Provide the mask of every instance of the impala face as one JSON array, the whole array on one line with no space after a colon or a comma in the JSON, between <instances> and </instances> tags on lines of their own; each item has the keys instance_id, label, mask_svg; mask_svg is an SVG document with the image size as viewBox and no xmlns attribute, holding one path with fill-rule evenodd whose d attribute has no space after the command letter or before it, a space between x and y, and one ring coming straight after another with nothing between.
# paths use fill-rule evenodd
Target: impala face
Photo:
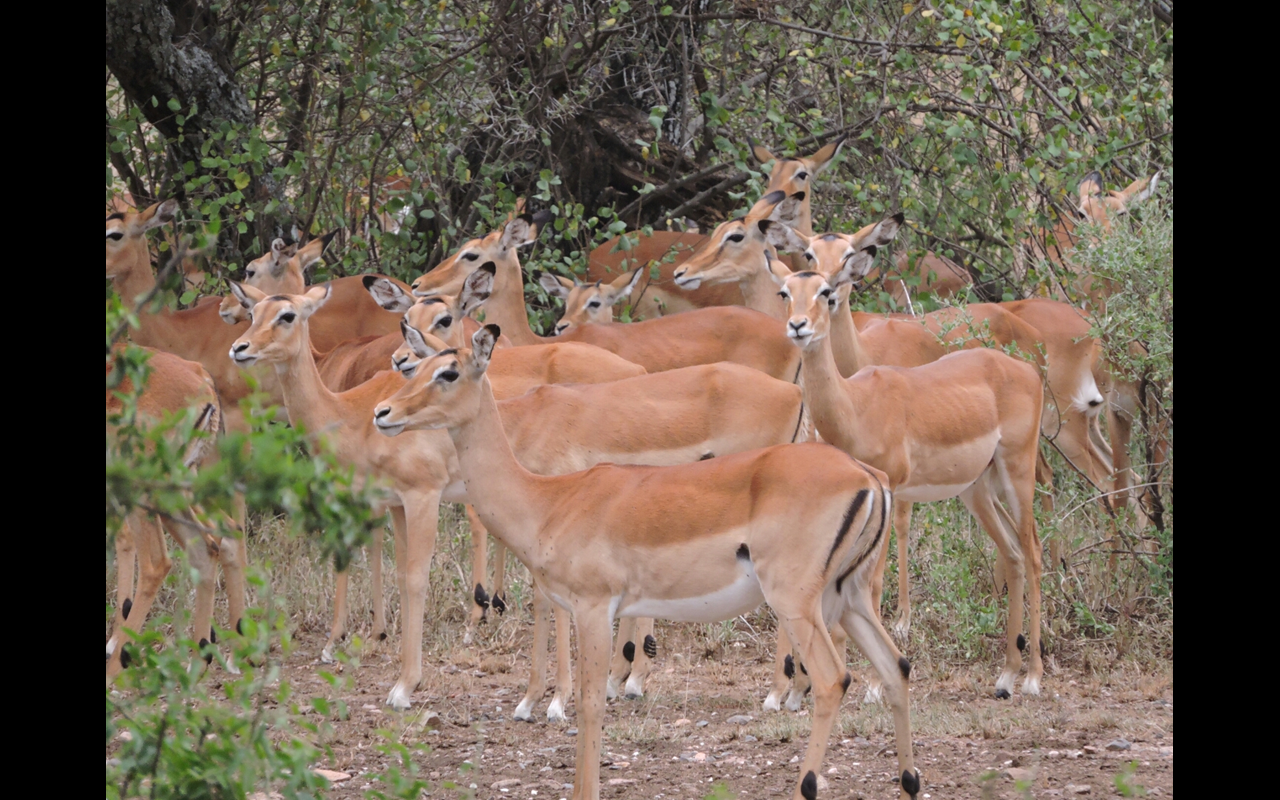
<instances>
[{"instance_id":1,"label":"impala face","mask_svg":"<svg viewBox=\"0 0 1280 800\"><path fill-rule=\"evenodd\" d=\"M479 409L481 386L494 346L500 333L498 326L490 324L483 327L472 337L472 348L468 350L446 349L426 359L419 365L417 373L394 395L378 404L374 410L374 425L380 432L392 437L406 430L425 430L452 427L474 417Z\"/></svg>"},{"instance_id":2,"label":"impala face","mask_svg":"<svg viewBox=\"0 0 1280 800\"><path fill-rule=\"evenodd\" d=\"M842 136L806 157L779 158L760 145L750 142L752 154L762 164L774 160L774 165L771 171L768 192L781 191L788 197L798 192L810 192L813 178L832 163L842 148L847 136Z\"/></svg>"},{"instance_id":3,"label":"impala face","mask_svg":"<svg viewBox=\"0 0 1280 800\"><path fill-rule=\"evenodd\" d=\"M466 277L482 264L489 262L502 264L514 261L518 264L517 249L535 241L540 227L550 219L550 214L544 211L534 215L526 214L511 219L504 227L481 238L468 241L454 254L414 281L411 285L414 295L422 297L434 294L458 294Z\"/></svg>"},{"instance_id":4,"label":"impala face","mask_svg":"<svg viewBox=\"0 0 1280 800\"><path fill-rule=\"evenodd\" d=\"M806 196L803 192L787 197L780 190L766 194L755 204L745 217L730 220L717 226L710 236L707 245L692 256L673 273L675 281L681 288L695 290L704 282L715 284L738 282L753 275L766 261L765 250L774 246L767 234L773 221L794 221L798 208Z\"/></svg>"},{"instance_id":5,"label":"impala face","mask_svg":"<svg viewBox=\"0 0 1280 800\"><path fill-rule=\"evenodd\" d=\"M1127 213L1131 204L1136 204L1146 200L1154 193L1161 173L1158 171L1148 178L1139 178L1122 190L1103 191L1102 175L1094 170L1079 185L1079 203L1077 210L1083 221L1091 221L1101 224L1104 230L1109 230L1112 218Z\"/></svg>"},{"instance_id":6,"label":"impala face","mask_svg":"<svg viewBox=\"0 0 1280 800\"><path fill-rule=\"evenodd\" d=\"M287 362L299 348L310 346L304 326L306 319L323 305L328 298L330 288L328 284L320 285L301 295L276 295L268 297L257 288L244 286L232 282L232 292L249 312L252 322L246 333L234 342L228 355L238 366L247 367L259 363L273 364Z\"/></svg>"},{"instance_id":7,"label":"impala face","mask_svg":"<svg viewBox=\"0 0 1280 800\"><path fill-rule=\"evenodd\" d=\"M590 284L583 284L558 275L536 272L533 277L550 295L565 300L565 309L555 328L554 335L560 335L579 325L588 323L608 324L613 322L613 305L629 297L646 269L642 266L620 276L607 284L600 281Z\"/></svg>"},{"instance_id":8,"label":"impala face","mask_svg":"<svg viewBox=\"0 0 1280 800\"><path fill-rule=\"evenodd\" d=\"M244 285L256 288L267 294L299 294L306 289L303 271L322 258L325 249L336 234L336 230L314 240L300 248L297 243L286 245L283 239L275 239L269 252L246 264ZM249 319L247 311L235 296L228 295L220 302L219 315L224 322L233 325Z\"/></svg>"},{"instance_id":9,"label":"impala face","mask_svg":"<svg viewBox=\"0 0 1280 800\"><path fill-rule=\"evenodd\" d=\"M831 314L839 303L836 290L866 275L874 261L876 247L872 245L864 249L851 251L843 259L839 267L830 278L816 271L802 271L778 276L786 268L776 261L769 273L779 285L779 294L788 305L786 334L798 346L806 351L830 334Z\"/></svg>"},{"instance_id":10,"label":"impala face","mask_svg":"<svg viewBox=\"0 0 1280 800\"><path fill-rule=\"evenodd\" d=\"M177 200L170 199L153 205L142 211L110 214L106 219L106 278L112 278L124 273L141 264L150 265L150 259L145 235L147 231L172 221L177 211Z\"/></svg>"},{"instance_id":11,"label":"impala face","mask_svg":"<svg viewBox=\"0 0 1280 800\"><path fill-rule=\"evenodd\" d=\"M408 308L400 328L406 342L392 355L393 368L409 378L413 376L420 360L448 347L456 348L463 344L463 320L481 306L491 296L496 268L493 262L487 262L465 279L462 290L457 296L439 295L422 298Z\"/></svg>"}]
</instances>

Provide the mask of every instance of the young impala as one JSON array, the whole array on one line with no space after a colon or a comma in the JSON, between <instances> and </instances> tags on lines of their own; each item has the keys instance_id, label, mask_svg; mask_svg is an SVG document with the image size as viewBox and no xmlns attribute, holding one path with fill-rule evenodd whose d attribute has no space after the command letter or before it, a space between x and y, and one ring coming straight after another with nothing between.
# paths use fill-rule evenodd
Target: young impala
<instances>
[{"instance_id":1,"label":"young impala","mask_svg":"<svg viewBox=\"0 0 1280 800\"><path fill-rule=\"evenodd\" d=\"M374 410L374 423L390 437L408 430L446 430L454 442L471 498L486 525L507 543L556 603L572 612L579 643L578 715L574 800L598 799L601 737L612 622L618 616L650 616L693 621L727 620L767 601L791 636L813 682L815 706L811 737L792 796L812 800L832 724L851 679L828 636L823 617L842 620L887 685L893 707L902 798L915 797L920 785L912 755L906 677L910 669L880 624L869 590L877 550L885 534L889 496L882 475L824 444L783 445L674 467L599 465L587 471L552 478L525 471L511 451L486 373L499 328L488 324L474 336L471 350L444 350L423 364L414 378Z\"/></svg>"}]
</instances>

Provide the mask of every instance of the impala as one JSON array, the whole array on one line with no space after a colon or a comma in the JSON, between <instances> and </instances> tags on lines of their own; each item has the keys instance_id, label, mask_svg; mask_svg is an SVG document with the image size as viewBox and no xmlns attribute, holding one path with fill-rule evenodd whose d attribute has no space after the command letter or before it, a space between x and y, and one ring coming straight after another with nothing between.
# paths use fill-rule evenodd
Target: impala
<instances>
[{"instance_id":1,"label":"impala","mask_svg":"<svg viewBox=\"0 0 1280 800\"><path fill-rule=\"evenodd\" d=\"M586 284L548 273L534 272L533 279L551 296L562 299L565 305L563 313L555 328L555 335L563 334L574 326L585 323L606 324L613 322L613 306L629 297L645 270L643 266L630 271L607 283L600 280Z\"/></svg>"},{"instance_id":2,"label":"impala","mask_svg":"<svg viewBox=\"0 0 1280 800\"><path fill-rule=\"evenodd\" d=\"M117 611L112 634L106 645L106 677L108 686L127 663L124 648L129 636L142 628L149 610L172 565L164 540L163 526L186 551L190 566L196 572L193 630L202 651L217 640L211 625L216 579L215 564L210 558L210 549L235 548L237 541L229 538L207 543L192 515L161 521L136 508L125 520L116 536L117 574ZM140 422L157 422L167 416L187 414L197 435L184 457L184 464L192 469L206 462L213 451L209 441L221 431L221 410L212 379L200 365L154 349L148 361L150 371L146 385L138 397L136 409ZM235 558L223 562L231 607L228 629L238 628L244 609L235 600L243 597L244 576ZM106 410L109 418L125 410L119 395L133 391L127 378L118 389L106 391ZM110 453L115 426L107 421L108 448ZM135 557L139 571L136 592L134 586ZM109 377L114 365L108 360L106 368Z\"/></svg>"},{"instance_id":3,"label":"impala","mask_svg":"<svg viewBox=\"0 0 1280 800\"><path fill-rule=\"evenodd\" d=\"M1005 667L996 685L997 697L1009 697L1021 664L1024 575L1030 608L1030 665L1022 690L1037 695L1043 671L1040 655L1040 549L1032 507L1043 395L1036 367L990 349L963 350L918 368L867 367L846 380L838 371L832 351L831 318L838 288L864 276L874 259L875 245L847 252L838 271L830 280L816 272L791 272L779 261L770 259L766 271L778 286L791 311L784 325L790 337L803 352L802 383L817 428L823 439L885 471L899 509L915 502L928 502L959 496L994 541L1009 571L1009 615ZM1006 514L996 502L1000 498L1010 507ZM881 551L880 572L887 551Z\"/></svg>"},{"instance_id":4,"label":"impala","mask_svg":"<svg viewBox=\"0 0 1280 800\"><path fill-rule=\"evenodd\" d=\"M813 681L815 704L812 733L792 798L813 800L830 729L851 679L828 636L823 617L842 620L885 681L893 707L902 797L915 797L920 781L913 762L906 683L909 667L880 624L869 593L876 552L885 533L887 493L882 475L823 444L782 445L675 467L599 465L587 471L554 477L535 476L520 465L508 444L486 371L499 328L488 324L474 336L471 350L445 350L424 363L416 376L374 410L375 425L390 437L408 430L446 430L454 442L471 498L485 524L506 542L557 604L572 612L579 643L575 800L598 799L601 734L613 617L650 616L697 621L727 620L767 601L791 635Z\"/></svg>"}]
</instances>

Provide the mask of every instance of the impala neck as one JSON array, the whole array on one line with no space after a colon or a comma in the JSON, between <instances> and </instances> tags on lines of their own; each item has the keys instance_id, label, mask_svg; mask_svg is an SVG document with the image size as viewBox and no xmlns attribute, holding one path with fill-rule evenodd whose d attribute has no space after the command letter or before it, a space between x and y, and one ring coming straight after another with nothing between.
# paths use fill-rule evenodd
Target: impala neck
<instances>
[{"instance_id":1,"label":"impala neck","mask_svg":"<svg viewBox=\"0 0 1280 800\"><path fill-rule=\"evenodd\" d=\"M841 376L850 377L860 369L873 363L864 348L851 314L850 301L852 287L847 285L837 289L838 305L831 313L828 339L829 349L834 354L834 362Z\"/></svg>"},{"instance_id":2,"label":"impala neck","mask_svg":"<svg viewBox=\"0 0 1280 800\"><path fill-rule=\"evenodd\" d=\"M297 348L289 360L273 364L291 425L303 425L312 434L318 433L328 426L345 421L344 416L345 409L337 396L324 384L316 363L316 354L310 343L308 323L303 321L301 333L305 346Z\"/></svg>"},{"instance_id":3,"label":"impala neck","mask_svg":"<svg viewBox=\"0 0 1280 800\"><path fill-rule=\"evenodd\" d=\"M789 314L787 303L779 295L778 286L766 272L763 265L751 271L751 277L744 277L738 283L744 298L744 302L747 307L768 315L777 320L785 322Z\"/></svg>"},{"instance_id":4,"label":"impala neck","mask_svg":"<svg viewBox=\"0 0 1280 800\"><path fill-rule=\"evenodd\" d=\"M812 238L814 234L812 226L810 197L811 193L807 193L805 200L801 204L795 221L791 227L804 236ZM807 262L802 253L791 253L786 258L793 271L802 271L811 269L811 265Z\"/></svg>"},{"instance_id":5,"label":"impala neck","mask_svg":"<svg viewBox=\"0 0 1280 800\"><path fill-rule=\"evenodd\" d=\"M520 263L514 251L497 266L492 294L484 306L485 321L498 324L506 336L517 346L541 343L542 339L534 333L529 324L523 291L524 282Z\"/></svg>"},{"instance_id":6,"label":"impala neck","mask_svg":"<svg viewBox=\"0 0 1280 800\"><path fill-rule=\"evenodd\" d=\"M831 342L829 336L803 353L801 373L804 398L812 413L814 422L823 440L838 447L856 458L858 451L857 446L863 438L856 429L859 416L857 407L849 391L847 383L838 370L832 351Z\"/></svg>"},{"instance_id":7,"label":"impala neck","mask_svg":"<svg viewBox=\"0 0 1280 800\"><path fill-rule=\"evenodd\" d=\"M172 311L166 308L156 312L144 309L138 313L139 327L130 337L137 344L167 351L180 356L189 355L186 346L190 344L182 335L183 331L177 327ZM157 283L146 248L140 248L141 252L133 261L132 266L112 277L113 286L126 308L132 309L140 297L152 291Z\"/></svg>"},{"instance_id":8,"label":"impala neck","mask_svg":"<svg viewBox=\"0 0 1280 800\"><path fill-rule=\"evenodd\" d=\"M529 472L516 460L505 434L487 375L482 379L479 409L474 419L448 430L454 444L469 498L486 527L532 570L542 562L536 534L546 513L537 484L546 480Z\"/></svg>"}]
</instances>

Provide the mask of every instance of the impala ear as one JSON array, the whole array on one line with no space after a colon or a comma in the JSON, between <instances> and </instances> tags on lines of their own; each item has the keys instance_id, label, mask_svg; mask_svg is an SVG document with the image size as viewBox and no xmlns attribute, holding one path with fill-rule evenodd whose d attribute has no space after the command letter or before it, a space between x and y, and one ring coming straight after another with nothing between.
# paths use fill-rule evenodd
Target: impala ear
<instances>
[{"instance_id":1,"label":"impala ear","mask_svg":"<svg viewBox=\"0 0 1280 800\"><path fill-rule=\"evenodd\" d=\"M312 240L298 250L296 257L300 269L305 270L311 265L320 260L326 247L336 232L336 231Z\"/></svg>"},{"instance_id":2,"label":"impala ear","mask_svg":"<svg viewBox=\"0 0 1280 800\"><path fill-rule=\"evenodd\" d=\"M776 211L776 207L786 199L786 194L781 190L776 190L763 195L751 208L745 217L749 220L767 218L771 217Z\"/></svg>"},{"instance_id":3,"label":"impala ear","mask_svg":"<svg viewBox=\"0 0 1280 800\"><path fill-rule=\"evenodd\" d=\"M330 297L331 289L331 284L327 283L313 287L301 296L301 300L298 304L299 312L303 320L307 319L324 305Z\"/></svg>"},{"instance_id":4,"label":"impala ear","mask_svg":"<svg viewBox=\"0 0 1280 800\"><path fill-rule=\"evenodd\" d=\"M772 280L780 287L784 286L787 278L793 273L780 259L776 258L767 248L764 251L766 263L765 268Z\"/></svg>"},{"instance_id":5,"label":"impala ear","mask_svg":"<svg viewBox=\"0 0 1280 800\"><path fill-rule=\"evenodd\" d=\"M847 255L831 281L832 288L837 288L846 284L851 284L856 280L863 278L868 274L874 261L877 250L876 245L871 245Z\"/></svg>"},{"instance_id":6,"label":"impala ear","mask_svg":"<svg viewBox=\"0 0 1280 800\"><path fill-rule=\"evenodd\" d=\"M899 212L859 231L854 236L855 245L864 247L868 245L885 246L894 240L905 221L903 212Z\"/></svg>"},{"instance_id":7,"label":"impala ear","mask_svg":"<svg viewBox=\"0 0 1280 800\"><path fill-rule=\"evenodd\" d=\"M762 165L770 161L777 161L776 157L768 150L764 147L758 144L752 139L748 137L748 142L750 150L755 159Z\"/></svg>"},{"instance_id":8,"label":"impala ear","mask_svg":"<svg viewBox=\"0 0 1280 800\"><path fill-rule=\"evenodd\" d=\"M514 218L505 225L500 243L504 250L525 245L533 242L537 236L538 225L533 215L523 214Z\"/></svg>"},{"instance_id":9,"label":"impala ear","mask_svg":"<svg viewBox=\"0 0 1280 800\"><path fill-rule=\"evenodd\" d=\"M496 269L493 262L487 262L469 275L464 281L463 287L457 299L457 313L461 315L467 315L490 297L493 287Z\"/></svg>"},{"instance_id":10,"label":"impala ear","mask_svg":"<svg viewBox=\"0 0 1280 800\"><path fill-rule=\"evenodd\" d=\"M409 323L406 317L401 319L401 331L406 344L418 358L425 359L435 355L439 351L429 344L426 337Z\"/></svg>"},{"instance_id":11,"label":"impala ear","mask_svg":"<svg viewBox=\"0 0 1280 800\"><path fill-rule=\"evenodd\" d=\"M472 338L472 365L476 372L484 372L487 368L494 348L501 333L499 326L495 324L488 324L476 331Z\"/></svg>"},{"instance_id":12,"label":"impala ear","mask_svg":"<svg viewBox=\"0 0 1280 800\"><path fill-rule=\"evenodd\" d=\"M566 300L575 285L573 281L554 274L539 271L535 271L533 275L534 280L551 296Z\"/></svg>"},{"instance_id":13,"label":"impala ear","mask_svg":"<svg viewBox=\"0 0 1280 800\"><path fill-rule=\"evenodd\" d=\"M813 171L815 175L823 171L829 164L834 163L848 138L848 134L844 134L818 150L807 159L813 164Z\"/></svg>"},{"instance_id":14,"label":"impala ear","mask_svg":"<svg viewBox=\"0 0 1280 800\"><path fill-rule=\"evenodd\" d=\"M610 283L614 293L613 303L630 296L646 268L642 266L632 271L629 275L625 274L616 279Z\"/></svg>"},{"instance_id":15,"label":"impala ear","mask_svg":"<svg viewBox=\"0 0 1280 800\"><path fill-rule=\"evenodd\" d=\"M803 202L806 196L805 191L799 191L784 199L775 206L769 218L776 221L792 226L798 221Z\"/></svg>"},{"instance_id":16,"label":"impala ear","mask_svg":"<svg viewBox=\"0 0 1280 800\"><path fill-rule=\"evenodd\" d=\"M1089 197L1099 197L1103 196L1103 181L1100 172L1095 170L1086 175L1078 187L1078 196L1082 207Z\"/></svg>"},{"instance_id":17,"label":"impala ear","mask_svg":"<svg viewBox=\"0 0 1280 800\"><path fill-rule=\"evenodd\" d=\"M272 277L278 279L282 276L289 260L297 253L298 247L296 242L287 244L283 238L278 238L273 241L268 269Z\"/></svg>"},{"instance_id":18,"label":"impala ear","mask_svg":"<svg viewBox=\"0 0 1280 800\"><path fill-rule=\"evenodd\" d=\"M247 284L238 283L234 281L230 281L230 286L232 295L240 304L243 308L251 310L257 303L262 301L267 295L257 288Z\"/></svg>"},{"instance_id":19,"label":"impala ear","mask_svg":"<svg viewBox=\"0 0 1280 800\"><path fill-rule=\"evenodd\" d=\"M178 206L177 199L171 198L152 205L139 214L135 223L139 231L146 231L171 222L175 217Z\"/></svg>"},{"instance_id":20,"label":"impala ear","mask_svg":"<svg viewBox=\"0 0 1280 800\"><path fill-rule=\"evenodd\" d=\"M1127 204L1139 203L1146 200L1154 194L1161 173L1158 171L1148 178L1137 179L1120 192Z\"/></svg>"},{"instance_id":21,"label":"impala ear","mask_svg":"<svg viewBox=\"0 0 1280 800\"><path fill-rule=\"evenodd\" d=\"M404 291L397 283L386 277L374 275L365 275L362 281L365 288L380 307L386 310L398 313L405 313L414 303L414 298L411 294Z\"/></svg>"},{"instance_id":22,"label":"impala ear","mask_svg":"<svg viewBox=\"0 0 1280 800\"><path fill-rule=\"evenodd\" d=\"M766 242L781 251L795 253L803 253L809 246L809 240L789 225L781 222L773 222L769 220L761 220L758 224L765 237Z\"/></svg>"}]
</instances>

